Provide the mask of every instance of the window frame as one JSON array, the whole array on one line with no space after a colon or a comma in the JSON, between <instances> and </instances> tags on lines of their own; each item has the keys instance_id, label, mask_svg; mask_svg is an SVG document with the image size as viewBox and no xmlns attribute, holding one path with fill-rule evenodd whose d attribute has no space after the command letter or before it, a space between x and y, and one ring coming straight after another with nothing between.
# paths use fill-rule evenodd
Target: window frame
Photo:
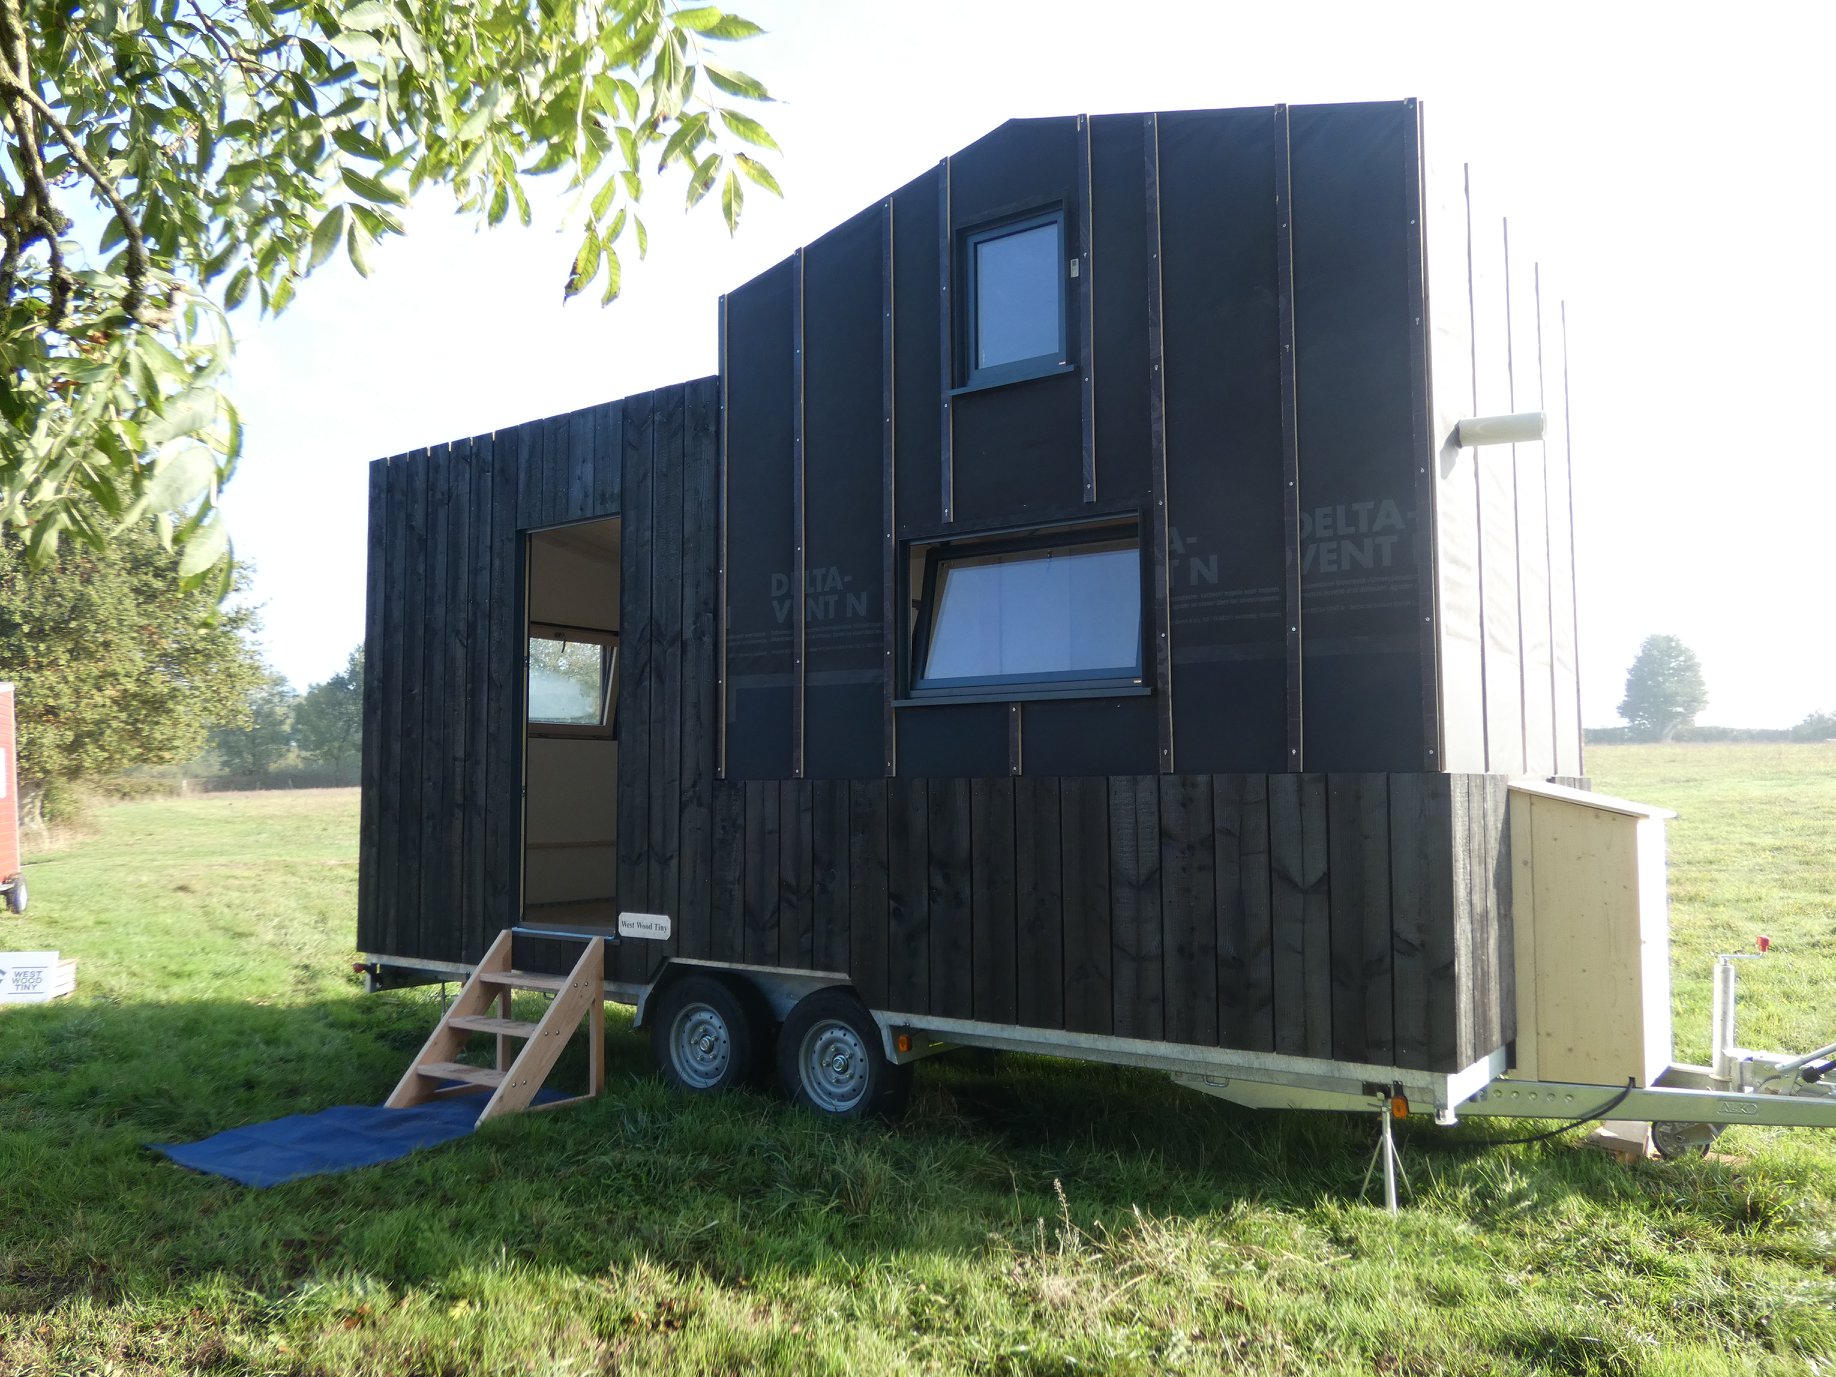
<instances>
[{"instance_id":1,"label":"window frame","mask_svg":"<svg viewBox=\"0 0 1836 1377\"><path fill-rule=\"evenodd\" d=\"M952 561L1027 551L1041 552L1124 541L1131 543L1139 561L1144 555L1140 521L1132 516L1100 522L1042 527L975 537L959 537L912 545L907 561L920 554L923 560L921 587L913 612L906 695L900 702L991 701L1069 697L1131 696L1149 693L1146 674L1147 586L1144 567L1138 574L1135 661L1132 670L1103 676L1083 669L963 677L928 682L923 674L934 630L943 565Z\"/></svg>"},{"instance_id":2,"label":"window frame","mask_svg":"<svg viewBox=\"0 0 1836 1377\"><path fill-rule=\"evenodd\" d=\"M532 622L527 625L524 641L523 714L526 735L530 738L575 738L616 740L618 736L617 706L621 655L618 632L601 629ZM532 666L527 643L537 640L559 641L564 644L595 644L603 647L600 693L600 720L592 724L538 721L530 718L529 683Z\"/></svg>"},{"instance_id":3,"label":"window frame","mask_svg":"<svg viewBox=\"0 0 1836 1377\"><path fill-rule=\"evenodd\" d=\"M1065 209L1058 206L1031 211L963 231L959 243L959 281L961 306L957 319L959 343L958 374L962 385L954 391L968 391L1062 373L1070 369L1070 297ZM980 320L978 247L984 243L1049 225L1055 230L1057 243L1057 345L1053 351L984 367L978 366Z\"/></svg>"}]
</instances>

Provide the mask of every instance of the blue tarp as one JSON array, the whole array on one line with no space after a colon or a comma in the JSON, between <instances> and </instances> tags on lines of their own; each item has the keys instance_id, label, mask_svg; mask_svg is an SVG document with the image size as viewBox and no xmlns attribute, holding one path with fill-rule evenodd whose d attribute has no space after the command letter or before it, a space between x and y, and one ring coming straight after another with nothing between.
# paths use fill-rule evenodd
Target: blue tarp
<instances>
[{"instance_id":1,"label":"blue tarp","mask_svg":"<svg viewBox=\"0 0 1836 1377\"><path fill-rule=\"evenodd\" d=\"M438 1145L471 1133L488 1096L469 1095L401 1109L365 1106L337 1106L314 1114L296 1115L231 1129L192 1144L147 1145L191 1170L222 1176L253 1187L267 1187L308 1176L340 1172L398 1159L420 1148ZM559 1098L557 1092L543 1091L536 1103Z\"/></svg>"}]
</instances>

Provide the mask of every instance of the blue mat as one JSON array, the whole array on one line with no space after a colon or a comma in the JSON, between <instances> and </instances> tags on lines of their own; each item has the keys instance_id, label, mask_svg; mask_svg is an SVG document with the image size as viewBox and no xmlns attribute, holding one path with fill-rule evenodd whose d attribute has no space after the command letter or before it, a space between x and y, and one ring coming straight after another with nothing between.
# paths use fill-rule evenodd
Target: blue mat
<instances>
[{"instance_id":1,"label":"blue mat","mask_svg":"<svg viewBox=\"0 0 1836 1377\"><path fill-rule=\"evenodd\" d=\"M258 1189L305 1177L340 1172L399 1159L420 1148L438 1145L470 1134L489 1096L471 1095L400 1109L366 1106L338 1106L313 1114L288 1116L272 1121L234 1128L192 1144L147 1145L190 1170L225 1177ZM558 1092L545 1090L537 1096L538 1104L561 1097Z\"/></svg>"}]
</instances>

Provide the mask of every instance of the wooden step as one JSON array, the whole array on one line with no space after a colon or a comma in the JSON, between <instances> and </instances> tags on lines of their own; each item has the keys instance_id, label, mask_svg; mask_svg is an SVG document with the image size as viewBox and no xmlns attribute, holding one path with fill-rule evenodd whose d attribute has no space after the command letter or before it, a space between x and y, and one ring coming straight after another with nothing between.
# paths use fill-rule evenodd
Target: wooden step
<instances>
[{"instance_id":1,"label":"wooden step","mask_svg":"<svg viewBox=\"0 0 1836 1377\"><path fill-rule=\"evenodd\" d=\"M567 988L570 977L565 975L549 975L513 970L500 971L478 971L477 978L481 984L524 990L558 992Z\"/></svg>"},{"instance_id":2,"label":"wooden step","mask_svg":"<svg viewBox=\"0 0 1836 1377\"><path fill-rule=\"evenodd\" d=\"M536 1023L507 1018L481 1015L453 1015L446 1020L449 1026L469 1031L523 1038L532 1037L540 1026Z\"/></svg>"},{"instance_id":3,"label":"wooden step","mask_svg":"<svg viewBox=\"0 0 1836 1377\"><path fill-rule=\"evenodd\" d=\"M505 1072L495 1069L454 1062L432 1062L417 1065L412 1068L413 1073L421 1077L434 1080L452 1080L471 1084L494 1087L502 1083L505 1077Z\"/></svg>"}]
</instances>

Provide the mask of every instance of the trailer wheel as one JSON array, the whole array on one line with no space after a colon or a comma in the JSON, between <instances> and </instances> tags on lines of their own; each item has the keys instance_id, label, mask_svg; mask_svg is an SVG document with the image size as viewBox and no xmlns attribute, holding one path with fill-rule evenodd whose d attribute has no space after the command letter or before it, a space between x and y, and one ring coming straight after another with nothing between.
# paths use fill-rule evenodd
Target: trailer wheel
<instances>
[{"instance_id":1,"label":"trailer wheel","mask_svg":"<svg viewBox=\"0 0 1836 1377\"><path fill-rule=\"evenodd\" d=\"M759 1000L749 1000L717 977L690 974L667 986L660 996L652 1021L651 1050L663 1079L676 1087L697 1092L719 1091L756 1081L763 1051L769 1044L769 1029Z\"/></svg>"},{"instance_id":2,"label":"trailer wheel","mask_svg":"<svg viewBox=\"0 0 1836 1377\"><path fill-rule=\"evenodd\" d=\"M1653 1123L1651 1131L1652 1145L1660 1157L1666 1160L1704 1157L1723 1131L1724 1125L1705 1123L1690 1124L1665 1122Z\"/></svg>"},{"instance_id":3,"label":"trailer wheel","mask_svg":"<svg viewBox=\"0 0 1836 1377\"><path fill-rule=\"evenodd\" d=\"M813 992L798 1003L786 1019L778 1038L777 1063L781 1087L793 1103L835 1118L896 1117L904 1108L910 1092L912 1067L890 1062L884 1052L879 1028L856 997L844 990L832 988Z\"/></svg>"},{"instance_id":4,"label":"trailer wheel","mask_svg":"<svg viewBox=\"0 0 1836 1377\"><path fill-rule=\"evenodd\" d=\"M20 873L13 876L7 884L5 890L6 904L11 913L21 917L26 911L28 899L27 885L24 875Z\"/></svg>"}]
</instances>

